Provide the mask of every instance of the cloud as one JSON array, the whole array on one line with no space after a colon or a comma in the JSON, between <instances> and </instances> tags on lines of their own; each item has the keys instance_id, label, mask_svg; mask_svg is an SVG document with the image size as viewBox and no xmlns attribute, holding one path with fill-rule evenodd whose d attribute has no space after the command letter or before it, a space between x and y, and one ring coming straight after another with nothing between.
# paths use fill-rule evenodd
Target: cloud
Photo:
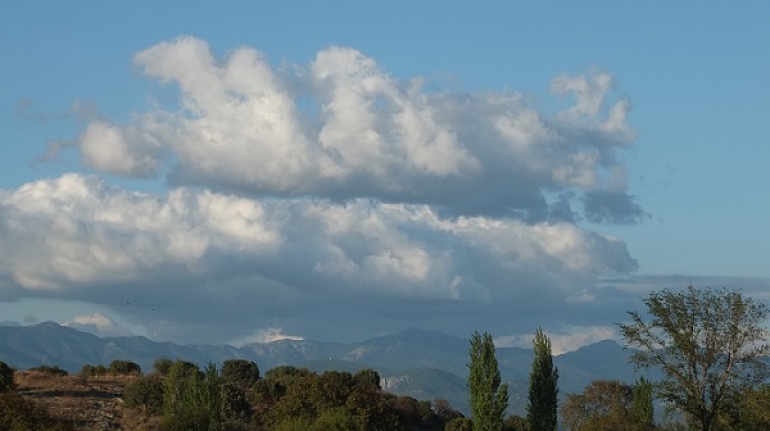
<instances>
[{"instance_id":1,"label":"cloud","mask_svg":"<svg viewBox=\"0 0 770 431\"><path fill-rule=\"evenodd\" d=\"M300 336L285 334L282 328L271 327L258 330L253 335L233 341L230 344L237 346L241 346L254 343L269 343L282 340L303 340L304 338Z\"/></svg>"},{"instance_id":2,"label":"cloud","mask_svg":"<svg viewBox=\"0 0 770 431\"><path fill-rule=\"evenodd\" d=\"M262 52L246 45L217 58L202 39L185 36L154 45L134 55L133 64L148 79L171 87L177 97L171 103L149 104L117 122L99 115L91 105L75 101L70 114L83 123L76 137L51 141L40 162L51 160L63 151L76 151L95 174L165 182L162 193L148 194L114 186L98 176L69 173L0 192L0 299L44 298L93 304L154 338L201 342L296 337L351 340L414 326L465 335L477 328L499 334L528 334L544 320L586 328L597 326L598 319L618 319L606 301L625 307L629 296L623 287L607 283L629 277L639 267L622 240L577 223L639 223L646 215L627 188L626 171L617 154L633 146L635 137L627 121L632 104L613 92L614 77L602 72L557 77L550 86L553 97L566 99L568 107L545 113L516 91L459 92L425 89L423 78L397 79L372 58L350 47L328 47L305 64L274 63ZM72 323L104 332L111 324L88 310Z\"/></svg>"},{"instance_id":3,"label":"cloud","mask_svg":"<svg viewBox=\"0 0 770 431\"><path fill-rule=\"evenodd\" d=\"M627 192L625 173L615 154L633 144L634 134L626 120L631 107L627 99L613 97L613 78L605 73L557 77L551 87L556 96L574 95L575 105L553 114L534 110L519 94L510 92L460 93L425 91L419 78L403 81L391 77L375 60L354 49L334 46L323 50L308 65L286 64L276 68L262 52L250 47L238 47L223 58L215 58L204 40L186 36L157 44L136 54L133 61L146 77L178 88L178 106L167 109L156 107L134 114L126 124L117 124L94 118L75 141L85 163L98 171L129 177L150 178L168 170L170 184L204 186L226 192L258 197L287 197L310 196L337 201L370 197L388 203L427 203L449 214L516 217L533 222L579 217L584 194L587 218L593 222L636 222L644 212ZM598 205L596 196L614 196L615 205Z\"/></svg>"},{"instance_id":4,"label":"cloud","mask_svg":"<svg viewBox=\"0 0 770 431\"><path fill-rule=\"evenodd\" d=\"M110 318L100 313L95 313L90 315L77 315L70 321L64 323L63 326L67 326L78 330L88 332L98 336L107 337L112 337L129 336L133 334Z\"/></svg>"},{"instance_id":5,"label":"cloud","mask_svg":"<svg viewBox=\"0 0 770 431\"><path fill-rule=\"evenodd\" d=\"M216 321L246 318L236 331L273 326L267 318L279 315L291 320L302 307L330 307L326 310L302 311L310 322L316 312L330 313L366 302L367 306L405 310L402 301L508 302L536 295L557 295L566 299L594 287L598 278L634 272L637 265L620 239L582 229L571 223L527 223L513 218L445 217L427 205L382 203L361 199L340 203L302 198L261 200L197 189L177 188L162 196L138 193L107 185L96 177L68 173L62 177L25 184L15 191L0 191L0 277L9 287L4 295L52 297L83 300L108 306L121 315L133 316L136 321L152 321L156 336L196 331L189 324L213 325ZM288 330L305 335L295 327L283 325Z\"/></svg>"}]
</instances>

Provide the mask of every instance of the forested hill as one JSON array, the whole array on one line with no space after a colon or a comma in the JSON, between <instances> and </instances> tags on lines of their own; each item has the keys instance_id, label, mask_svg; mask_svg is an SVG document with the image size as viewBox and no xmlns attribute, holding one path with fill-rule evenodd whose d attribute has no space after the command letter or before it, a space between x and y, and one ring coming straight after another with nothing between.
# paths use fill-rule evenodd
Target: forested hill
<instances>
[{"instance_id":1,"label":"forested hill","mask_svg":"<svg viewBox=\"0 0 770 431\"><path fill-rule=\"evenodd\" d=\"M137 362L144 370L151 370L153 360L159 357L180 358L203 365L210 361L220 364L227 359L246 359L256 362L263 372L278 365L292 365L318 371L330 370L353 371L364 368L374 368L382 376L384 388L397 394L411 395L419 399L445 398L458 409L465 410L468 394L465 382L467 371L469 341L439 332L410 329L398 333L351 344L321 342L308 340L284 340L268 343L249 344L240 348L228 345L181 345L168 342L155 342L143 337L102 338L51 322L29 326L0 326L0 360L19 369L26 369L43 364L56 365L71 372L78 372L84 364L108 364L117 358ZM561 392L580 392L591 381L602 379L616 379L628 382L635 380L634 370L627 360L630 353L613 341L602 341L556 357L554 361L559 370ZM503 378L511 383L511 406L516 412L522 408L533 355L532 350L516 348L500 348L496 352Z\"/></svg>"}]
</instances>

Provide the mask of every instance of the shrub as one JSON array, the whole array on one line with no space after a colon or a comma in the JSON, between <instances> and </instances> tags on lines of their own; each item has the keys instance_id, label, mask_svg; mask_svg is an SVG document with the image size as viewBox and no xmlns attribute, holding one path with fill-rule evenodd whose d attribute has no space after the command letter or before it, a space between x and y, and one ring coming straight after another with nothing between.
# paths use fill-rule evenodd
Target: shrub
<instances>
[{"instance_id":1,"label":"shrub","mask_svg":"<svg viewBox=\"0 0 770 431\"><path fill-rule=\"evenodd\" d=\"M108 370L111 374L120 375L137 374L141 374L141 367L134 362L125 360L115 360L111 362Z\"/></svg>"},{"instance_id":2,"label":"shrub","mask_svg":"<svg viewBox=\"0 0 770 431\"><path fill-rule=\"evenodd\" d=\"M36 367L30 368L29 371L33 371L38 372L55 375L62 376L67 376L68 374L67 370L62 369L57 365L50 366L48 365L41 365Z\"/></svg>"},{"instance_id":3,"label":"shrub","mask_svg":"<svg viewBox=\"0 0 770 431\"><path fill-rule=\"evenodd\" d=\"M87 364L82 366L80 373L83 376L98 376L103 375L107 373L107 368L103 365L100 364L95 366L90 364Z\"/></svg>"}]
</instances>

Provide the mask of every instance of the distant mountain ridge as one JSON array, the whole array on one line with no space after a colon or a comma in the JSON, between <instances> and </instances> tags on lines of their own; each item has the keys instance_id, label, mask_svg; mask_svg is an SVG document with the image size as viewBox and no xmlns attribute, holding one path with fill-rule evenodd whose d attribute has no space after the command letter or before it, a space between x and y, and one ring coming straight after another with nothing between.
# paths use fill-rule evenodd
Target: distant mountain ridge
<instances>
[{"instance_id":1,"label":"distant mountain ridge","mask_svg":"<svg viewBox=\"0 0 770 431\"><path fill-rule=\"evenodd\" d=\"M169 342L156 342L143 337L101 337L50 322L29 326L0 326L0 360L19 369L26 369L43 364L59 366L71 372L78 372L84 364L108 364L117 358L137 362L146 371L151 371L153 360L159 357L180 358L203 365L210 361L220 364L227 359L247 359L256 362L262 372L279 365L292 365L318 371L334 370L353 371L363 368L373 368L381 374L384 388L396 394L410 395L420 399L446 398L454 407L467 412L467 392L466 382L469 341L437 331L427 331L414 328L356 343L336 343L307 340L283 340L266 343L254 343L238 347L227 345L181 345ZM628 359L631 353L613 341L606 340L554 357L554 363L559 369L560 393L579 392L591 381L599 379L615 379L628 382L635 380L634 370ZM497 348L497 356L503 378L508 381L511 389L511 412L522 413L526 398L527 382L533 356L531 349L511 348Z\"/></svg>"}]
</instances>

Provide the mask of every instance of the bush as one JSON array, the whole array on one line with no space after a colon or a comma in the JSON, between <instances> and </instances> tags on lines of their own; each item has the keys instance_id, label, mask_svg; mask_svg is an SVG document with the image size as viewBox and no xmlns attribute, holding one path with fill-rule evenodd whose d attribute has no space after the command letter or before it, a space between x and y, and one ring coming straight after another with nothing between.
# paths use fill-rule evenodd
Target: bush
<instances>
[{"instance_id":1,"label":"bush","mask_svg":"<svg viewBox=\"0 0 770 431\"><path fill-rule=\"evenodd\" d=\"M128 385L125 389L123 395L123 399L127 407L136 409L139 408L144 408L145 412L151 415L157 415L163 412L163 383L160 379L151 377L143 377Z\"/></svg>"},{"instance_id":2,"label":"bush","mask_svg":"<svg viewBox=\"0 0 770 431\"><path fill-rule=\"evenodd\" d=\"M137 364L131 361L121 360L115 360L111 362L108 370L111 374L118 375L141 374L141 367Z\"/></svg>"},{"instance_id":3,"label":"bush","mask_svg":"<svg viewBox=\"0 0 770 431\"><path fill-rule=\"evenodd\" d=\"M107 368L103 365L100 364L95 366L90 364L87 364L82 366L80 373L80 375L85 376L96 376L105 375L107 372Z\"/></svg>"},{"instance_id":4,"label":"bush","mask_svg":"<svg viewBox=\"0 0 770 431\"><path fill-rule=\"evenodd\" d=\"M0 393L8 392L15 390L14 375L14 369L9 366L4 362L0 361Z\"/></svg>"},{"instance_id":5,"label":"bush","mask_svg":"<svg viewBox=\"0 0 770 431\"><path fill-rule=\"evenodd\" d=\"M30 368L29 371L33 371L38 372L55 375L62 376L67 376L68 372L66 370L62 369L57 365L50 366L46 365L41 365L36 367Z\"/></svg>"}]
</instances>

